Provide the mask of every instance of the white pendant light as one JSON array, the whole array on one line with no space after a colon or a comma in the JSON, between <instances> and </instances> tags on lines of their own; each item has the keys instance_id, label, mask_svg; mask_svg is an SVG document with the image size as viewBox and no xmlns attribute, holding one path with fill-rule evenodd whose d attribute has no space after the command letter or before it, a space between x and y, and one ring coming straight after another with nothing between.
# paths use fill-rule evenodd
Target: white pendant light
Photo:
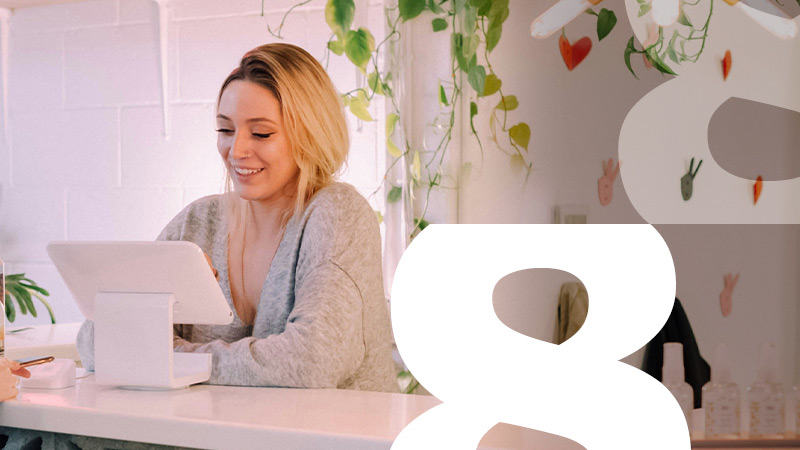
<instances>
[{"instance_id":1,"label":"white pendant light","mask_svg":"<svg viewBox=\"0 0 800 450\"><path fill-rule=\"evenodd\" d=\"M654 22L658 25L664 27L670 26L677 21L680 13L680 0L652 0L652 5L651 14Z\"/></svg>"},{"instance_id":2,"label":"white pendant light","mask_svg":"<svg viewBox=\"0 0 800 450\"><path fill-rule=\"evenodd\" d=\"M534 20L531 25L531 35L536 38L546 38L565 26L587 9L598 4L603 0L560 0L549 9Z\"/></svg>"},{"instance_id":3,"label":"white pendant light","mask_svg":"<svg viewBox=\"0 0 800 450\"><path fill-rule=\"evenodd\" d=\"M761 26L777 37L784 39L789 39L794 38L797 34L798 28L796 22L790 18L780 9L768 0L748 0L749 5L743 1L735 0L723 0L728 4L737 8ZM771 12L762 11L767 10Z\"/></svg>"}]
</instances>

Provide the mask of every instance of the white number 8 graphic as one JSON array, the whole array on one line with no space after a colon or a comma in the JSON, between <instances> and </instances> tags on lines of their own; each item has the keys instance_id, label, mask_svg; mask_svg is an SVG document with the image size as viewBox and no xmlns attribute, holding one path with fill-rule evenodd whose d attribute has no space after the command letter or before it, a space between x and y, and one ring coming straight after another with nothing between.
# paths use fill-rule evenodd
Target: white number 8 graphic
<instances>
[{"instance_id":1,"label":"white number 8 graphic","mask_svg":"<svg viewBox=\"0 0 800 450\"><path fill-rule=\"evenodd\" d=\"M403 255L397 270L392 291L392 319L396 343L409 369L430 392L443 402L412 421L395 440L392 450L449 449L475 449L483 435L497 423L502 422L564 436L590 449L638 450L642 449L689 450L690 444L687 425L677 402L659 382L640 370L618 361L645 344L661 329L674 304L675 274L671 253L652 225L431 225L417 237ZM493 311L492 292L497 282L507 274L530 268L552 268L569 272L583 281L589 294L590 308L586 322L576 335L560 346L529 338L506 327Z\"/></svg>"},{"instance_id":2,"label":"white number 8 graphic","mask_svg":"<svg viewBox=\"0 0 800 450\"><path fill-rule=\"evenodd\" d=\"M619 146L622 180L627 194L635 208L646 221L653 224L670 223L742 223L800 223L800 178L764 182L762 197L753 205L753 182L728 173L714 161L708 143L708 127L710 119L719 107L730 98L741 98L800 112L800 98L797 87L800 76L800 36L787 40L779 39L737 9L719 1L714 7L709 36L700 60L694 64L686 62L679 66L680 76L663 84L643 97L628 114L621 130ZM704 161L702 171L694 183L694 192L690 201L683 200L678 179L688 170L690 158ZM641 42L646 35L646 17L637 18L639 7L636 0L626 0L629 19ZM727 81L723 80L721 60L728 49L733 53L733 66ZM672 35L672 30L664 32L667 37Z\"/></svg>"}]
</instances>

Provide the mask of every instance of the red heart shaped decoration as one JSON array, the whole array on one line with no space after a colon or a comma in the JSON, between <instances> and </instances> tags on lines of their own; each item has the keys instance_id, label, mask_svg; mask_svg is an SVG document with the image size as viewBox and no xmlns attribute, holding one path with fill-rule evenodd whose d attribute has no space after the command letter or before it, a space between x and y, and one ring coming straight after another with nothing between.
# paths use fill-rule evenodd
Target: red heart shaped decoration
<instances>
[{"instance_id":1,"label":"red heart shaped decoration","mask_svg":"<svg viewBox=\"0 0 800 450\"><path fill-rule=\"evenodd\" d=\"M559 39L559 46L562 57L569 71L571 71L583 61L589 53L592 47L592 40L588 37L584 37L578 40L575 44L571 44L563 34Z\"/></svg>"}]
</instances>

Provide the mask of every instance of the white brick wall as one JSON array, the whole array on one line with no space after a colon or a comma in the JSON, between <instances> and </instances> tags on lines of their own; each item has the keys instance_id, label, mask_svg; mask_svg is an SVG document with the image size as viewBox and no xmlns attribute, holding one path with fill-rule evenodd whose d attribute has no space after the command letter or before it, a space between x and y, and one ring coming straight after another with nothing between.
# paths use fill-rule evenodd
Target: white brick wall
<instances>
[{"instance_id":1,"label":"white brick wall","mask_svg":"<svg viewBox=\"0 0 800 450\"><path fill-rule=\"evenodd\" d=\"M51 302L61 323L83 320L45 251L48 241L64 239L107 240L151 240L183 206L202 196L221 192L224 176L214 140L214 103L220 83L247 50L264 43L277 40L266 32L268 23L275 29L294 0L267 0L262 18L260 0L174 0L170 3L169 64L170 140L163 138L157 8L152 0L93 0L15 10L11 20L9 67L10 149L0 136L0 257L6 261L7 273L25 272L52 292ZM372 192L383 174L385 159L378 133L383 124L358 124L349 117L353 145L345 180L357 186L365 195ZM329 30L324 20L323 0L295 10L282 31L286 41L305 47L316 57L322 59ZM356 71L350 62L333 54L327 68L341 92L355 88ZM371 5L369 16L372 28L382 26L381 5ZM41 307L39 318L18 317L13 326L47 322ZM382 106L373 104L374 118Z\"/></svg>"}]
</instances>

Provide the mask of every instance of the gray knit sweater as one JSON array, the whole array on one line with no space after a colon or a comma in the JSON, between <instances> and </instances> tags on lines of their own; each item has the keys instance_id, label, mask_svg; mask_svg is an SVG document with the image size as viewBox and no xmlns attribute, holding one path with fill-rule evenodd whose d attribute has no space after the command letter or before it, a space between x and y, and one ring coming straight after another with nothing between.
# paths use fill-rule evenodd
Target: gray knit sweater
<instances>
[{"instance_id":1,"label":"gray knit sweater","mask_svg":"<svg viewBox=\"0 0 800 450\"><path fill-rule=\"evenodd\" d=\"M391 329L382 285L380 236L375 215L367 202L353 187L342 183L336 183L321 190L313 197L302 215L291 218L264 283L254 325L244 326L233 307L228 277L226 224L220 196L205 197L190 204L169 223L159 236L158 240L183 240L195 242L211 257L214 267L218 269L220 286L234 313L234 320L229 326L175 325L175 351L212 353L213 369L209 383L230 385L349 389L397 392L398 386L391 354ZM91 371L94 367L93 324L87 320L79 332L77 344L84 366Z\"/></svg>"}]
</instances>

